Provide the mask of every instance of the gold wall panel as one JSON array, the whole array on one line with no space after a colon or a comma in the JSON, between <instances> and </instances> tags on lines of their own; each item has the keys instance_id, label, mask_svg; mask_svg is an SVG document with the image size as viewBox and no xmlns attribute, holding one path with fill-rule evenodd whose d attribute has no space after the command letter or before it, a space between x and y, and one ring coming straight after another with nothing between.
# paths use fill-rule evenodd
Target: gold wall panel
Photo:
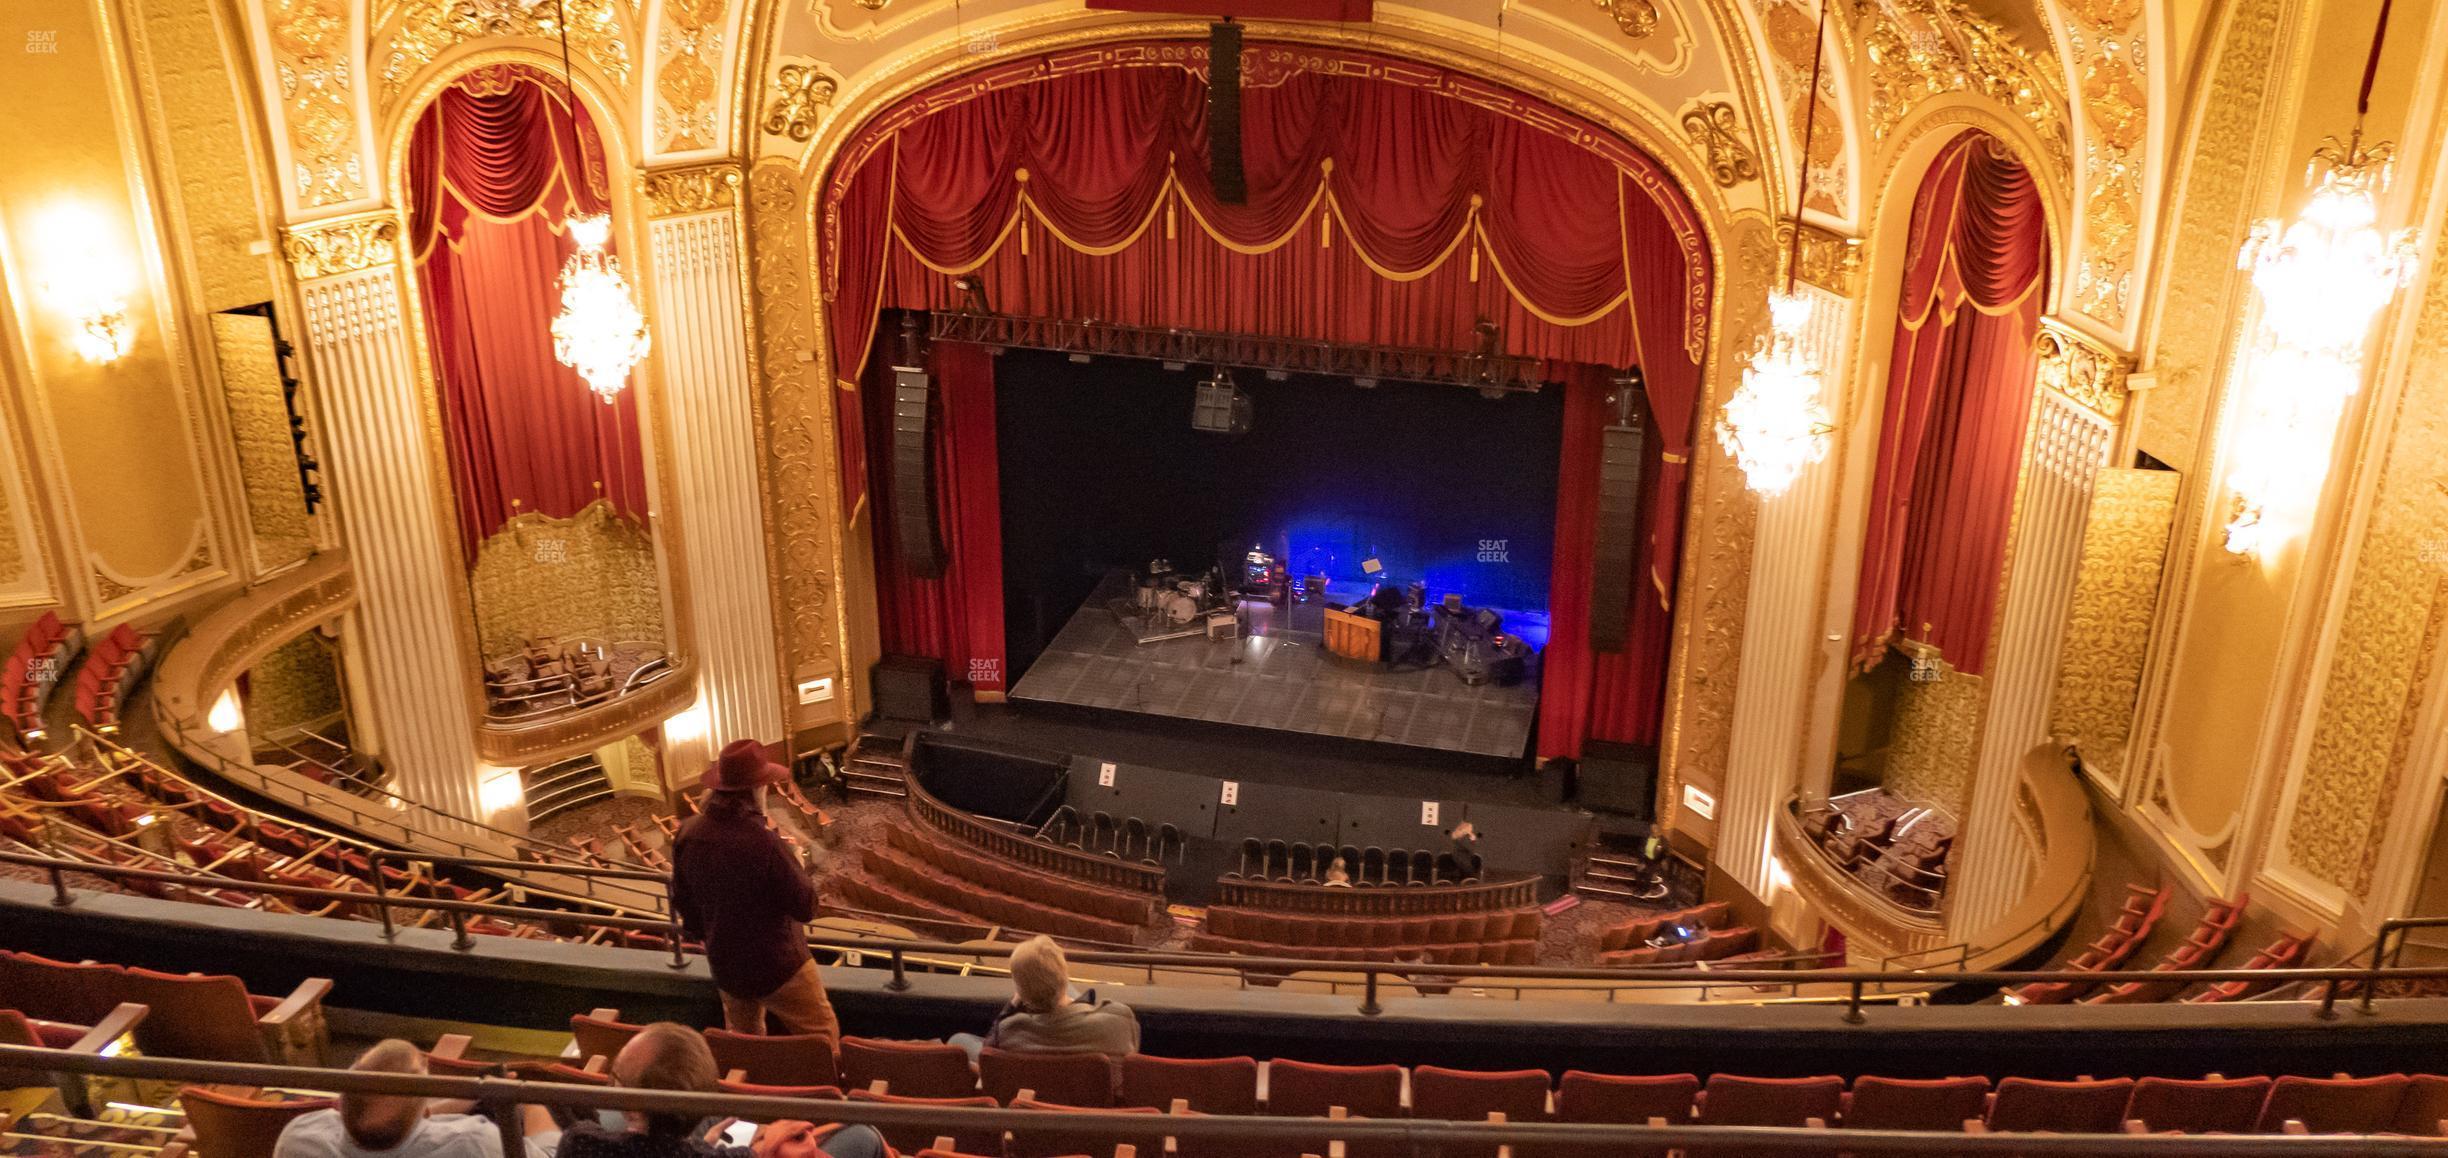
<instances>
[{"instance_id":1,"label":"gold wall panel","mask_svg":"<svg viewBox=\"0 0 2448 1158\"><path fill-rule=\"evenodd\" d=\"M1889 792L1910 802L1938 806L1958 818L1967 816L1986 702L1985 681L1979 676L1963 675L1933 656L1925 677L1900 681L1883 784Z\"/></svg>"},{"instance_id":2,"label":"gold wall panel","mask_svg":"<svg viewBox=\"0 0 2448 1158\"><path fill-rule=\"evenodd\" d=\"M776 572L782 588L777 604L790 674L814 666L838 668L836 542L831 385L817 371L816 334L810 325L819 307L809 279L813 268L805 225L809 218L794 171L787 163L760 164L749 177L752 281L755 287L756 358L766 417L767 492L774 497L768 527L777 540Z\"/></svg>"},{"instance_id":3,"label":"gold wall panel","mask_svg":"<svg viewBox=\"0 0 2448 1158\"><path fill-rule=\"evenodd\" d=\"M715 122L718 101L717 68L723 63L723 37L728 0L664 0L661 25L652 41L656 60L654 149L659 152L681 152L715 147L721 141Z\"/></svg>"},{"instance_id":4,"label":"gold wall panel","mask_svg":"<svg viewBox=\"0 0 2448 1158\"><path fill-rule=\"evenodd\" d=\"M2345 600L2310 746L2284 839L2291 864L2354 895L2368 893L2387 809L2405 772L2414 726L2448 607L2448 502L2440 481L2448 478L2448 263L2434 263L2421 302L2407 378L2390 419L2393 428Z\"/></svg>"},{"instance_id":5,"label":"gold wall panel","mask_svg":"<svg viewBox=\"0 0 2448 1158\"><path fill-rule=\"evenodd\" d=\"M138 85L177 184L176 204L184 229L183 243L206 311L269 301L275 294L274 274L266 257L252 249L268 237L253 148L245 128L252 116L238 85L248 69L243 55L231 52L215 19L216 6L173 0L141 0L134 38L143 66Z\"/></svg>"},{"instance_id":6,"label":"gold wall panel","mask_svg":"<svg viewBox=\"0 0 2448 1158\"><path fill-rule=\"evenodd\" d=\"M482 654L488 662L521 649L529 638L551 636L560 640L651 641L668 648L654 547L645 529L599 500L567 519L532 513L515 516L480 545L470 581Z\"/></svg>"},{"instance_id":7,"label":"gold wall panel","mask_svg":"<svg viewBox=\"0 0 2448 1158\"><path fill-rule=\"evenodd\" d=\"M2175 515L2181 477L2172 471L2102 468L2092 477L2093 492L2081 546L2080 563L2070 601L2052 702L2051 735L2081 748L2086 760L2120 782Z\"/></svg>"},{"instance_id":8,"label":"gold wall panel","mask_svg":"<svg viewBox=\"0 0 2448 1158\"><path fill-rule=\"evenodd\" d=\"M258 564L271 570L303 559L314 547L310 518L305 506L271 321L259 314L214 313L208 318L240 473L240 482L253 533Z\"/></svg>"},{"instance_id":9,"label":"gold wall panel","mask_svg":"<svg viewBox=\"0 0 2448 1158\"><path fill-rule=\"evenodd\" d=\"M263 0L275 81L288 143L290 170L286 183L300 205L309 208L357 200L368 196L369 179L356 149L355 106L358 82L347 7L343 0Z\"/></svg>"},{"instance_id":10,"label":"gold wall panel","mask_svg":"<svg viewBox=\"0 0 2448 1158\"><path fill-rule=\"evenodd\" d=\"M2249 230L2257 191L2261 188L2276 79L2283 71L2278 37L2295 10L2290 0L2237 0L2231 8L2194 135L2159 283L2155 387L2139 418L2138 447L2183 473L2197 473L2199 445L2218 379L2224 369L2238 313L2236 255ZM2291 172L2292 161L2277 158Z\"/></svg>"},{"instance_id":11,"label":"gold wall panel","mask_svg":"<svg viewBox=\"0 0 2448 1158\"><path fill-rule=\"evenodd\" d=\"M312 727L330 734L327 724L343 714L345 707L334 647L320 632L309 630L259 658L245 674L245 714L248 732L258 740L280 738L299 729Z\"/></svg>"},{"instance_id":12,"label":"gold wall panel","mask_svg":"<svg viewBox=\"0 0 2448 1158\"><path fill-rule=\"evenodd\" d=\"M631 76L633 56L628 37L636 6L617 0L557 0L553 3L537 3L530 0L400 0L397 23L385 41L379 34L367 50L368 67L380 65L382 106L387 109L403 95L402 87L417 71L447 49L464 41L497 38L527 38L550 42L560 39L560 14L566 11L570 51L593 64L615 87L626 89Z\"/></svg>"},{"instance_id":13,"label":"gold wall panel","mask_svg":"<svg viewBox=\"0 0 2448 1158\"><path fill-rule=\"evenodd\" d=\"M1818 89L1807 101L1812 122L1804 122L1805 93L1812 71L1813 41L1817 26L1817 8L1795 0L1771 0L1760 7L1760 21L1770 49L1786 121L1788 142L1781 155L1799 154L1807 127L1812 150L1807 177L1807 208L1845 219L1854 211L1848 195L1851 177L1848 144L1850 126L1840 112L1836 74L1845 52L1840 30L1832 21ZM1793 198L1789 191L1783 198L1785 208L1790 209Z\"/></svg>"}]
</instances>

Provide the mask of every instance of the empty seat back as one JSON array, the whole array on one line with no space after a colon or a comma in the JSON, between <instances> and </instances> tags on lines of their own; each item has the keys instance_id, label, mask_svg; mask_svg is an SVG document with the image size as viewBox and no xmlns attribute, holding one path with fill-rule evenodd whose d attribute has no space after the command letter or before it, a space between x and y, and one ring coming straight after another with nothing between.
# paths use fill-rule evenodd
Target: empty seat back
<instances>
[{"instance_id":1,"label":"empty seat back","mask_svg":"<svg viewBox=\"0 0 2448 1158\"><path fill-rule=\"evenodd\" d=\"M200 1158L259 1158L274 1153L275 1143L290 1121L306 1114L336 1106L334 1098L276 1100L249 1098L191 1086L180 1091L179 1101L195 1139L194 1153Z\"/></svg>"},{"instance_id":2,"label":"empty seat back","mask_svg":"<svg viewBox=\"0 0 2448 1158\"><path fill-rule=\"evenodd\" d=\"M1379 1118L1402 1117L1401 1094L1404 1070L1398 1065L1342 1066L1279 1059L1270 1062L1268 1113L1279 1116L1325 1116L1332 1107L1343 1107L1351 1116Z\"/></svg>"},{"instance_id":3,"label":"empty seat back","mask_svg":"<svg viewBox=\"0 0 2448 1158\"><path fill-rule=\"evenodd\" d=\"M1148 1116L1155 1120L1147 1133L1119 1136L1067 1129L1061 1118L1069 1114L1096 1109L1030 1099L1011 1102L1012 1108L1044 1112L1049 1124L1043 1128L1011 1129L1005 1152L1009 1158L1066 1158L1077 1155L1111 1154L1117 1144L1133 1145L1137 1154L1158 1158L1166 1153L1166 1134L1161 1125L1166 1116L1162 1111L1141 1107L1125 1108L1121 1112Z\"/></svg>"},{"instance_id":4,"label":"empty seat back","mask_svg":"<svg viewBox=\"0 0 2448 1158\"><path fill-rule=\"evenodd\" d=\"M704 1036L714 1056L718 1072L727 1075L736 1070L745 1070L744 1082L757 1085L818 1087L835 1085L840 1079L833 1036L825 1034L745 1035L718 1028L705 1031Z\"/></svg>"},{"instance_id":5,"label":"empty seat back","mask_svg":"<svg viewBox=\"0 0 2448 1158\"><path fill-rule=\"evenodd\" d=\"M585 1015L573 1015L570 1020L577 1061L582 1064L592 1057L603 1057L609 1062L644 1027L611 1019Z\"/></svg>"},{"instance_id":6,"label":"empty seat back","mask_svg":"<svg viewBox=\"0 0 2448 1158\"><path fill-rule=\"evenodd\" d=\"M122 999L151 1006L152 1013L137 1027L138 1046L148 1055L231 1062L264 1063L272 1060L256 1021L255 1009L242 982L234 976L162 973L140 968L129 968L117 982Z\"/></svg>"},{"instance_id":7,"label":"empty seat back","mask_svg":"<svg viewBox=\"0 0 2448 1158\"><path fill-rule=\"evenodd\" d=\"M844 1087L854 1092L869 1090L876 1080L888 1082L886 1092L897 1096L934 1099L967 1097L976 1091L976 1079L967 1054L958 1047L936 1042L912 1042L846 1037L839 1043L839 1059Z\"/></svg>"},{"instance_id":8,"label":"empty seat back","mask_svg":"<svg viewBox=\"0 0 2448 1158\"><path fill-rule=\"evenodd\" d=\"M1079 1108L1107 1107L1113 1104L1114 1067L1106 1055L1098 1053L1018 1052L985 1047L978 1058L978 1078L984 1093L1010 1105L1023 1090L1032 1091L1034 1100Z\"/></svg>"},{"instance_id":9,"label":"empty seat back","mask_svg":"<svg viewBox=\"0 0 2448 1158\"><path fill-rule=\"evenodd\" d=\"M863 1088L854 1088L847 1091L848 1100L896 1104L947 1107L975 1107L992 1108L997 1105L994 1099L982 1095L944 1098L929 1098L874 1094ZM926 1126L885 1128L880 1130L888 1144L897 1151L912 1152L928 1149L942 1130ZM1003 1152L1002 1130L974 1129L951 1133L956 1150L969 1154L998 1155ZM847 1061L851 1039L844 1039L844 1057Z\"/></svg>"},{"instance_id":10,"label":"empty seat back","mask_svg":"<svg viewBox=\"0 0 2448 1158\"><path fill-rule=\"evenodd\" d=\"M1174 1059L1132 1054L1121 1059L1121 1105L1167 1110L1175 1100L1184 1101L1193 1112L1216 1115L1247 1115L1257 1112L1257 1062L1249 1056L1219 1059Z\"/></svg>"},{"instance_id":11,"label":"empty seat back","mask_svg":"<svg viewBox=\"0 0 2448 1158\"><path fill-rule=\"evenodd\" d=\"M2011 1077L1998 1081L1986 1124L1991 1130L2008 1132L2117 1133L2135 1083L2129 1078L2098 1080L2056 1081Z\"/></svg>"},{"instance_id":12,"label":"empty seat back","mask_svg":"<svg viewBox=\"0 0 2448 1158\"><path fill-rule=\"evenodd\" d=\"M2124 1117L2141 1122L2153 1132L2179 1131L2185 1133L2246 1133L2253 1129L2272 1084L2268 1077L2191 1080L2146 1077L2137 1082Z\"/></svg>"},{"instance_id":13,"label":"empty seat back","mask_svg":"<svg viewBox=\"0 0 2448 1158\"><path fill-rule=\"evenodd\" d=\"M1501 1072L1464 1071L1424 1065L1412 1069L1412 1107L1413 1117L1457 1121L1486 1121L1491 1114L1502 1114L1507 1122L1536 1122L1546 1120L1550 1078L1544 1069ZM1442 1146L1444 1155L1495 1155L1495 1146Z\"/></svg>"},{"instance_id":14,"label":"empty seat back","mask_svg":"<svg viewBox=\"0 0 2448 1158\"><path fill-rule=\"evenodd\" d=\"M2258 1133L2278 1133L2288 1121L2301 1122L2311 1133L2375 1133L2389 1130L2413 1080L2401 1074L2360 1079L2346 1078L2321 1079L2292 1076L2275 1078L2255 1127Z\"/></svg>"},{"instance_id":15,"label":"empty seat back","mask_svg":"<svg viewBox=\"0 0 2448 1158\"><path fill-rule=\"evenodd\" d=\"M1708 1125L1803 1127L1813 1118L1832 1122L1838 1115L1844 1091L1844 1080L1837 1077L1761 1078L1721 1074L1710 1077L1699 1102L1698 1122ZM1687 1158L1734 1158L1741 1152L1719 1146L1686 1150Z\"/></svg>"}]
</instances>

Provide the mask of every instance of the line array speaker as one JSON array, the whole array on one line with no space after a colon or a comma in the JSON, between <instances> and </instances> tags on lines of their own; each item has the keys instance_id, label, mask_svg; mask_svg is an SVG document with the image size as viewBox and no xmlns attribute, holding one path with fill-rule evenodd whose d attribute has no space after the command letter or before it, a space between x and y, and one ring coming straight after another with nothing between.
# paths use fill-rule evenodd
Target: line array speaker
<instances>
[{"instance_id":1,"label":"line array speaker","mask_svg":"<svg viewBox=\"0 0 2448 1158\"><path fill-rule=\"evenodd\" d=\"M938 528L933 476L929 459L929 427L931 416L931 378L922 368L895 365L890 468L890 495L895 549L902 564L916 578L942 578L946 563Z\"/></svg>"},{"instance_id":2,"label":"line array speaker","mask_svg":"<svg viewBox=\"0 0 2448 1158\"><path fill-rule=\"evenodd\" d=\"M1241 128L1241 64L1242 36L1240 26L1228 20L1211 24L1208 129L1211 185L1218 200L1226 204L1244 204L1246 197Z\"/></svg>"},{"instance_id":3,"label":"line array speaker","mask_svg":"<svg viewBox=\"0 0 2448 1158\"><path fill-rule=\"evenodd\" d=\"M1647 746L1591 740L1584 743L1576 777L1579 803L1587 809L1617 814L1641 821L1654 821L1657 766L1656 749Z\"/></svg>"},{"instance_id":4,"label":"line array speaker","mask_svg":"<svg viewBox=\"0 0 2448 1158\"><path fill-rule=\"evenodd\" d=\"M1643 465L1644 430L1637 423L1607 426L1602 433L1597 522L1589 619L1590 647L1599 652L1620 652L1626 644L1630 601L1637 581L1635 559L1640 518L1639 495Z\"/></svg>"}]
</instances>

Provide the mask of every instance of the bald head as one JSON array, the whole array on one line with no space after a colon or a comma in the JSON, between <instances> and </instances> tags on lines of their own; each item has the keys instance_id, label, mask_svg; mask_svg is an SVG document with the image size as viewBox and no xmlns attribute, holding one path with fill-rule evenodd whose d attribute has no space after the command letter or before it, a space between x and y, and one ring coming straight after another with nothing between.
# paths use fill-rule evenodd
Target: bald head
<instances>
[{"instance_id":1,"label":"bald head","mask_svg":"<svg viewBox=\"0 0 2448 1158\"><path fill-rule=\"evenodd\" d=\"M338 1110L346 1133L362 1148L377 1151L394 1149L404 1142L425 1114L426 1098L397 1095L343 1094L339 1099ZM387 1039L366 1050L350 1068L358 1072L420 1075L428 1072L423 1053L416 1046L403 1040Z\"/></svg>"},{"instance_id":2,"label":"bald head","mask_svg":"<svg viewBox=\"0 0 2448 1158\"><path fill-rule=\"evenodd\" d=\"M612 1063L612 1075L621 1086L638 1089L704 1093L715 1091L719 1075L711 1052L698 1031L669 1021L646 1025L619 1051ZM678 1136L689 1133L697 1121L694 1115L645 1115L648 1134Z\"/></svg>"}]
</instances>

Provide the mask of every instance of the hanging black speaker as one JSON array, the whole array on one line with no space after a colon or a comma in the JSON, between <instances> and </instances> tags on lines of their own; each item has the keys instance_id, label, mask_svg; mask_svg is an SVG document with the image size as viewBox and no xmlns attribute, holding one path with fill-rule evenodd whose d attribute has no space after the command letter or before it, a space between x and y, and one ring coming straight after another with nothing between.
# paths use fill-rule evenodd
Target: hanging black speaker
<instances>
[{"instance_id":1,"label":"hanging black speaker","mask_svg":"<svg viewBox=\"0 0 2448 1158\"><path fill-rule=\"evenodd\" d=\"M898 364L894 369L889 475L894 547L903 566L915 577L933 579L944 575L945 560L937 522L934 482L929 459L929 427L931 416L931 378L922 368Z\"/></svg>"},{"instance_id":2,"label":"hanging black speaker","mask_svg":"<svg viewBox=\"0 0 2448 1158\"><path fill-rule=\"evenodd\" d=\"M1211 25L1208 131L1211 187L1221 203L1241 205L1246 199L1241 130L1241 61L1242 39L1240 26L1228 20Z\"/></svg>"},{"instance_id":3,"label":"hanging black speaker","mask_svg":"<svg viewBox=\"0 0 2448 1158\"><path fill-rule=\"evenodd\" d=\"M1597 519L1589 619L1589 644L1596 652L1621 652L1627 642L1630 601L1638 581L1636 559L1640 519L1639 500L1645 431L1625 407L1621 417L1602 431ZM1619 394L1633 388L1619 384Z\"/></svg>"}]
</instances>

